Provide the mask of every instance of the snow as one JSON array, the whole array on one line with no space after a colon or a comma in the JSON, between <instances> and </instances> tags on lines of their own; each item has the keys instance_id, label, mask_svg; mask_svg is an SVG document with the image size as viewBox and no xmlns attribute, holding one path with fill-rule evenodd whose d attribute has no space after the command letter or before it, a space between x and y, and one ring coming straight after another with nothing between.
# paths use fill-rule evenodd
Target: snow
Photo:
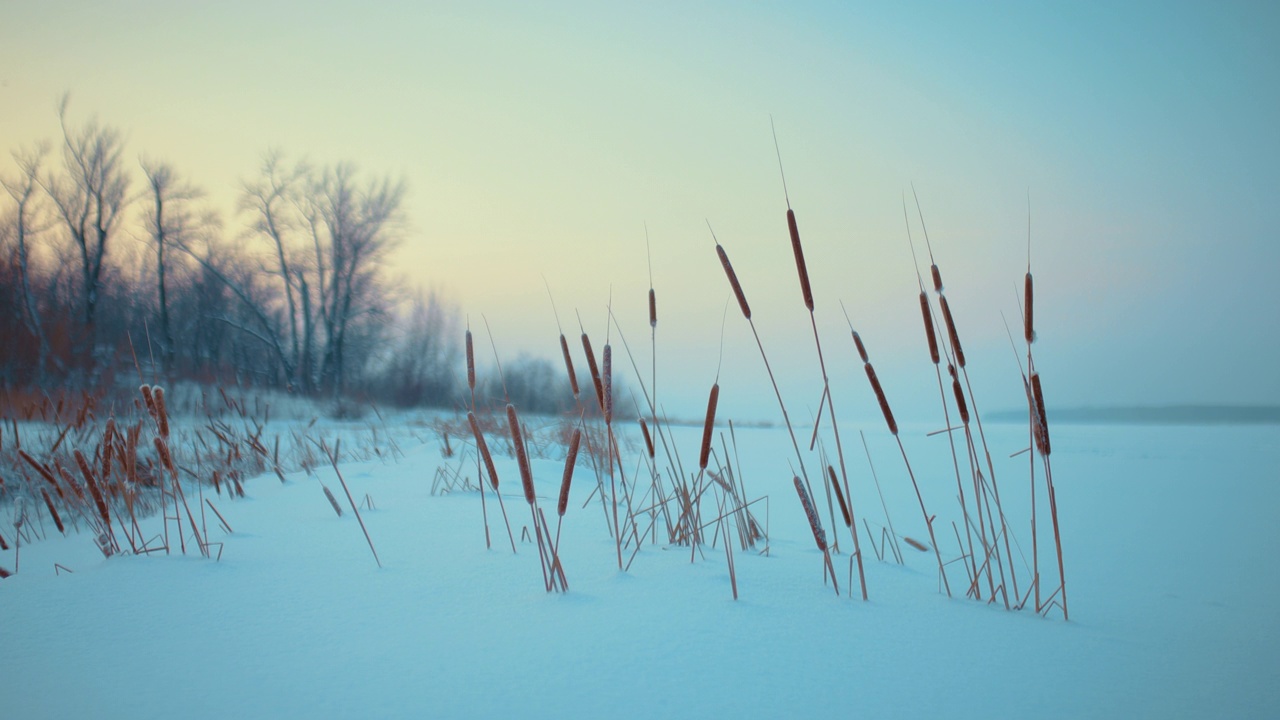
<instances>
[{"instance_id":1,"label":"snow","mask_svg":"<svg viewBox=\"0 0 1280 720\"><path fill-rule=\"evenodd\" d=\"M235 533L209 530L225 547L220 562L192 556L102 557L87 536L56 537L22 548L21 572L0 582L0 715L6 718L685 717L805 717L844 713L868 717L1270 717L1280 702L1280 623L1275 508L1280 505L1280 427L1171 427L1061 426L1054 429L1054 463L1071 611L1070 623L939 593L934 556L904 547L906 566L877 561L863 536L870 603L848 596L849 536L843 527L832 529L821 491L815 499L829 535L843 540L835 562L842 594L833 593L787 470L792 447L784 429L736 429L747 494L769 496L770 553L735 554L740 600L733 601L722 547L709 548L691 564L688 547L645 546L628 573L620 573L598 501L582 507L595 483L588 464L580 462L560 545L570 593L544 593L536 548L524 541L513 556L491 494L487 497L493 549L485 549L479 493L430 494L442 458L437 440L396 428L405 457L396 462L347 462L341 469L355 499L370 495L377 510L361 510L384 566L379 570L350 510L338 519L318 485L322 480L347 504L331 468L249 481L246 500L214 499ZM954 554L955 482L944 436L927 437L924 425L901 431L930 511L939 514L939 543ZM1025 513L1028 457L1006 458L1026 445L1025 426L988 426L1002 493L1025 553L1031 552ZM865 429L895 527L905 536L924 537L921 514L890 435ZM874 524L884 520L859 441L844 439L856 511ZM516 535L530 521L514 458L497 456L504 500ZM563 459L533 459L539 502L553 519ZM696 458L701 427L674 430L683 457ZM1048 522L1041 519L1042 563L1050 563ZM950 566L953 589L964 584L959 564ZM0 554L0 566L13 569L13 548Z\"/></svg>"}]
</instances>

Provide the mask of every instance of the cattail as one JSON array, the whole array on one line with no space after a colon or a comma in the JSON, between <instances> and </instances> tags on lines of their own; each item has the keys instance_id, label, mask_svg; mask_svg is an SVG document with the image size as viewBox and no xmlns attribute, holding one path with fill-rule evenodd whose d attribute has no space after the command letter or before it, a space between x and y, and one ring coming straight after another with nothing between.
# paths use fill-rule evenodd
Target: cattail
<instances>
[{"instance_id":1,"label":"cattail","mask_svg":"<svg viewBox=\"0 0 1280 720\"><path fill-rule=\"evenodd\" d=\"M804 301L808 310L812 312L814 308L814 302L801 243L794 211L788 208L787 213L788 228L801 286Z\"/></svg>"},{"instance_id":2,"label":"cattail","mask_svg":"<svg viewBox=\"0 0 1280 720\"><path fill-rule=\"evenodd\" d=\"M477 447L484 461L493 489L497 491L499 484L498 476L488 447L474 412L468 412L468 419L475 438Z\"/></svg>"},{"instance_id":3,"label":"cattail","mask_svg":"<svg viewBox=\"0 0 1280 720\"><path fill-rule=\"evenodd\" d=\"M531 469L518 418L513 404L507 404L506 409L509 428L517 456L526 501L532 506L535 502L535 496Z\"/></svg>"},{"instance_id":4,"label":"cattail","mask_svg":"<svg viewBox=\"0 0 1280 720\"><path fill-rule=\"evenodd\" d=\"M221 476L220 471L214 470L212 474L211 481L214 487L217 494L221 495Z\"/></svg>"},{"instance_id":5,"label":"cattail","mask_svg":"<svg viewBox=\"0 0 1280 720\"><path fill-rule=\"evenodd\" d=\"M647 424L644 418L639 418L639 422L646 445L649 456L652 460L655 456L655 446Z\"/></svg>"},{"instance_id":6,"label":"cattail","mask_svg":"<svg viewBox=\"0 0 1280 720\"><path fill-rule=\"evenodd\" d=\"M860 334L856 331L851 331L852 337L860 357L864 364L869 362L868 355L863 342L860 337Z\"/></svg>"},{"instance_id":7,"label":"cattail","mask_svg":"<svg viewBox=\"0 0 1280 720\"><path fill-rule=\"evenodd\" d=\"M892 412L883 390L873 367L869 362L864 365L866 373L891 433L896 437L898 433L898 428Z\"/></svg>"},{"instance_id":8,"label":"cattail","mask_svg":"<svg viewBox=\"0 0 1280 720\"><path fill-rule=\"evenodd\" d=\"M4 579L9 577L13 574L6 569L0 566L0 579Z\"/></svg>"},{"instance_id":9,"label":"cattail","mask_svg":"<svg viewBox=\"0 0 1280 720\"><path fill-rule=\"evenodd\" d=\"M152 415L153 419L156 415L156 409L152 392L152 388L148 385L144 384L140 386L140 391L143 397L148 413ZM224 392L224 401L226 396Z\"/></svg>"},{"instance_id":10,"label":"cattail","mask_svg":"<svg viewBox=\"0 0 1280 720\"><path fill-rule=\"evenodd\" d=\"M566 338L562 332L559 339L572 393L576 399L579 394L579 388L570 353Z\"/></svg>"},{"instance_id":11,"label":"cattail","mask_svg":"<svg viewBox=\"0 0 1280 720\"><path fill-rule=\"evenodd\" d=\"M656 306L656 297L654 289L650 287L648 295L649 320L650 322L651 328L656 328L657 321Z\"/></svg>"},{"instance_id":12,"label":"cattail","mask_svg":"<svg viewBox=\"0 0 1280 720\"><path fill-rule=\"evenodd\" d=\"M922 552L927 552L929 548L923 543L912 538L904 536L902 539L910 546Z\"/></svg>"},{"instance_id":13,"label":"cattail","mask_svg":"<svg viewBox=\"0 0 1280 720\"><path fill-rule=\"evenodd\" d=\"M322 483L322 488L326 496L338 517L342 517L342 509L335 497L329 488Z\"/></svg>"},{"instance_id":14,"label":"cattail","mask_svg":"<svg viewBox=\"0 0 1280 720\"><path fill-rule=\"evenodd\" d=\"M603 388L600 372L588 335L584 332L582 335L582 344L588 361L588 365L596 392L598 403L602 412L604 411Z\"/></svg>"},{"instance_id":15,"label":"cattail","mask_svg":"<svg viewBox=\"0 0 1280 720\"><path fill-rule=\"evenodd\" d=\"M0 534L0 551L9 551L9 546L4 538L3 534ZM0 568L0 571L3 571L3 568Z\"/></svg>"},{"instance_id":16,"label":"cattail","mask_svg":"<svg viewBox=\"0 0 1280 720\"><path fill-rule=\"evenodd\" d=\"M94 477L93 471L82 452L77 449L74 453L75 458L81 472L85 479L99 514L106 527L110 528L111 522L109 512L103 496Z\"/></svg>"},{"instance_id":17,"label":"cattail","mask_svg":"<svg viewBox=\"0 0 1280 720\"><path fill-rule=\"evenodd\" d=\"M699 461L699 465L700 469L705 469L708 463L711 446L715 415L718 400L719 388L718 383L714 383L710 392L705 419Z\"/></svg>"},{"instance_id":18,"label":"cattail","mask_svg":"<svg viewBox=\"0 0 1280 720\"><path fill-rule=\"evenodd\" d=\"M160 458L163 467L168 470L176 477L177 473L173 463L169 449L167 444L158 437L154 439L154 445Z\"/></svg>"},{"instance_id":19,"label":"cattail","mask_svg":"<svg viewBox=\"0 0 1280 720\"><path fill-rule=\"evenodd\" d=\"M603 366L602 373L603 395L603 407L606 425L611 424L613 408L612 387L612 360L611 345L607 342L603 350Z\"/></svg>"},{"instance_id":20,"label":"cattail","mask_svg":"<svg viewBox=\"0 0 1280 720\"><path fill-rule=\"evenodd\" d=\"M571 439L566 459L565 467L557 505L557 513L562 518L566 512L571 483L581 438L581 428L575 428L575 432Z\"/></svg>"},{"instance_id":21,"label":"cattail","mask_svg":"<svg viewBox=\"0 0 1280 720\"><path fill-rule=\"evenodd\" d=\"M958 336L948 302L945 296L940 296L940 303L950 342L958 364L960 368L965 368L965 357Z\"/></svg>"},{"instance_id":22,"label":"cattail","mask_svg":"<svg viewBox=\"0 0 1280 720\"><path fill-rule=\"evenodd\" d=\"M922 290L920 293L920 302L922 313L930 354L931 361L936 365L939 363L940 359L938 347L932 318L928 301L927 294Z\"/></svg>"},{"instance_id":23,"label":"cattail","mask_svg":"<svg viewBox=\"0 0 1280 720\"><path fill-rule=\"evenodd\" d=\"M828 465L828 475L830 483L833 488L845 522L847 527L852 527L852 519L850 510L845 499L839 482L838 482L836 473L833 466Z\"/></svg>"},{"instance_id":24,"label":"cattail","mask_svg":"<svg viewBox=\"0 0 1280 720\"><path fill-rule=\"evenodd\" d=\"M161 387L155 386L153 396L155 405L158 428L161 436L165 438L169 437L169 427L167 409L165 401L165 390Z\"/></svg>"},{"instance_id":25,"label":"cattail","mask_svg":"<svg viewBox=\"0 0 1280 720\"><path fill-rule=\"evenodd\" d=\"M1031 382L1040 429L1043 437L1037 444L1042 444L1044 447L1038 448L1043 455L1048 456L1051 452L1047 422L1047 412L1045 406L1039 372L1032 372L1031 377Z\"/></svg>"},{"instance_id":26,"label":"cattail","mask_svg":"<svg viewBox=\"0 0 1280 720\"><path fill-rule=\"evenodd\" d=\"M19 456L25 461L48 483L54 488L57 494L60 499L65 497L63 491L48 468L38 462L24 450L19 450Z\"/></svg>"},{"instance_id":27,"label":"cattail","mask_svg":"<svg viewBox=\"0 0 1280 720\"><path fill-rule=\"evenodd\" d=\"M1028 271L1025 276L1024 289L1024 333L1026 341L1029 345L1034 342L1035 338L1033 319L1033 283L1032 274Z\"/></svg>"},{"instance_id":28,"label":"cattail","mask_svg":"<svg viewBox=\"0 0 1280 720\"><path fill-rule=\"evenodd\" d=\"M472 332L468 329L465 335L467 378L468 386L471 391L475 390L476 381L473 342Z\"/></svg>"},{"instance_id":29,"label":"cattail","mask_svg":"<svg viewBox=\"0 0 1280 720\"><path fill-rule=\"evenodd\" d=\"M938 267L935 263L931 265L931 272L935 290L939 294L943 294L943 285L940 272Z\"/></svg>"},{"instance_id":30,"label":"cattail","mask_svg":"<svg viewBox=\"0 0 1280 720\"><path fill-rule=\"evenodd\" d=\"M969 412L963 391L960 383L957 377L953 373L953 389L959 414L964 425L969 425L970 419Z\"/></svg>"},{"instance_id":31,"label":"cattail","mask_svg":"<svg viewBox=\"0 0 1280 720\"><path fill-rule=\"evenodd\" d=\"M721 245L717 243L716 249L723 267L744 317L749 320L751 319L751 312L748 304L737 277L726 253Z\"/></svg>"},{"instance_id":32,"label":"cattail","mask_svg":"<svg viewBox=\"0 0 1280 720\"><path fill-rule=\"evenodd\" d=\"M41 488L41 493L47 508L59 532L65 534L65 528L61 518L52 501L48 493L45 489Z\"/></svg>"},{"instance_id":33,"label":"cattail","mask_svg":"<svg viewBox=\"0 0 1280 720\"><path fill-rule=\"evenodd\" d=\"M801 479L797 476L793 476L794 484L801 501L819 550L825 552L827 548L825 534L815 507Z\"/></svg>"},{"instance_id":34,"label":"cattail","mask_svg":"<svg viewBox=\"0 0 1280 720\"><path fill-rule=\"evenodd\" d=\"M53 465L57 471L59 476L63 483L70 487L73 493L79 501L84 502L86 498L80 485L68 471L60 465L56 458Z\"/></svg>"},{"instance_id":35,"label":"cattail","mask_svg":"<svg viewBox=\"0 0 1280 720\"><path fill-rule=\"evenodd\" d=\"M105 483L109 481L114 451L114 445L110 440L108 436L104 435L104 442L102 448L102 454L101 473ZM108 432L110 432L110 426L108 426Z\"/></svg>"}]
</instances>

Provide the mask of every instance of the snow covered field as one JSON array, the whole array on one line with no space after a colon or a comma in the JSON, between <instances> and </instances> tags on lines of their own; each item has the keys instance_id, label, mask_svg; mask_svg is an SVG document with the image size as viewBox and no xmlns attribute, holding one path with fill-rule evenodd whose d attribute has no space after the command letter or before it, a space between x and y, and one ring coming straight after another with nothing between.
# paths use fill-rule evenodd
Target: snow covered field
<instances>
[{"instance_id":1,"label":"snow covered field","mask_svg":"<svg viewBox=\"0 0 1280 720\"><path fill-rule=\"evenodd\" d=\"M21 573L0 582L0 716L5 718L706 717L1171 718L1274 717L1280 704L1280 579L1276 509L1280 504L1280 426L1142 427L1060 425L1054 428L1054 463L1071 611L1070 623L939 593L934 557L905 547L906 566L876 561L864 539L870 603L848 596L848 555L835 557L842 595L823 582L822 562L791 485L790 444L784 429L736 429L748 496L769 495L770 553L736 555L740 601L733 601L723 550L709 548L691 564L688 548L645 546L627 574L620 573L598 502L583 507L595 479L580 462L560 545L570 593L544 593L536 548L526 541L513 556L489 495L493 549L485 550L479 493L430 494L441 457L439 442L401 434L402 460L347 463L342 471L354 497L374 499L364 518L385 568L378 569L353 516L336 517L315 477L265 475L246 483L247 500L215 500L235 533L210 532L226 546L219 562L188 556L103 558L87 536L57 537L22 548ZM948 526L957 514L947 440L910 425L902 431L930 511ZM987 427L1007 510L1024 553L1031 552L1026 515L1027 457L1007 458L1027 444L1024 425ZM927 536L892 438L876 427L867 436L894 525L904 536ZM845 441L856 511L876 524L884 518L857 438ZM497 457L505 501L516 535L530 520L513 458ZM539 500L551 515L563 465L561 457L533 460ZM695 457L701 428L676 430L681 454ZM345 502L331 467L317 474ZM964 584L959 564L949 566L953 588ZM939 543L954 556L955 541L939 530ZM0 566L13 569L13 548L0 554ZM1050 536L1042 519L1042 560ZM75 571L56 575L54 562Z\"/></svg>"}]
</instances>

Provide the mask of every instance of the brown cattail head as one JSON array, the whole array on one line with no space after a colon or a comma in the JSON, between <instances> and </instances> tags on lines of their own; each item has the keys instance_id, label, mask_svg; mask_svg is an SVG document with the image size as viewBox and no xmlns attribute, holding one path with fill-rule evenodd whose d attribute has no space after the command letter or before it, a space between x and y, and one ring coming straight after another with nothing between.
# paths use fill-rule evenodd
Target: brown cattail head
<instances>
[{"instance_id":1,"label":"brown cattail head","mask_svg":"<svg viewBox=\"0 0 1280 720\"><path fill-rule=\"evenodd\" d=\"M960 383L957 377L953 374L953 391L958 409L962 422L965 426L969 425L970 419L969 412L963 391Z\"/></svg>"},{"instance_id":2,"label":"brown cattail head","mask_svg":"<svg viewBox=\"0 0 1280 720\"><path fill-rule=\"evenodd\" d=\"M839 505L842 512L843 519L847 527L852 527L852 519L850 510L845 499L835 471L833 466L828 465L828 478L836 496Z\"/></svg>"},{"instance_id":3,"label":"brown cattail head","mask_svg":"<svg viewBox=\"0 0 1280 720\"><path fill-rule=\"evenodd\" d=\"M148 385L144 384L140 386L140 391L144 399L148 413L152 415L154 419L156 415L156 409L152 392L152 388Z\"/></svg>"},{"instance_id":4,"label":"brown cattail head","mask_svg":"<svg viewBox=\"0 0 1280 720\"><path fill-rule=\"evenodd\" d=\"M176 472L168 446L160 437L154 438L154 445L160 458L162 466L176 477Z\"/></svg>"},{"instance_id":5,"label":"brown cattail head","mask_svg":"<svg viewBox=\"0 0 1280 720\"><path fill-rule=\"evenodd\" d=\"M745 318L751 320L751 311L733 268L727 255L722 246L717 243L716 249L722 265L741 310Z\"/></svg>"},{"instance_id":6,"label":"brown cattail head","mask_svg":"<svg viewBox=\"0 0 1280 720\"><path fill-rule=\"evenodd\" d=\"M575 429L569 445L557 506L557 513L562 518L566 511L572 478L577 457L582 433L580 427Z\"/></svg>"},{"instance_id":7,"label":"brown cattail head","mask_svg":"<svg viewBox=\"0 0 1280 720\"><path fill-rule=\"evenodd\" d=\"M63 490L57 482L49 468L38 462L24 450L19 450L19 456L25 461L48 483L54 488L60 499L65 497Z\"/></svg>"},{"instance_id":8,"label":"brown cattail head","mask_svg":"<svg viewBox=\"0 0 1280 720\"><path fill-rule=\"evenodd\" d=\"M471 331L467 329L465 336L466 361L467 373L468 388L474 392L476 383L473 338Z\"/></svg>"},{"instance_id":9,"label":"brown cattail head","mask_svg":"<svg viewBox=\"0 0 1280 720\"><path fill-rule=\"evenodd\" d=\"M718 383L714 383L710 392L705 420L699 459L699 469L705 469L708 463L711 446L714 423L719 391Z\"/></svg>"},{"instance_id":10,"label":"brown cattail head","mask_svg":"<svg viewBox=\"0 0 1280 720\"><path fill-rule=\"evenodd\" d=\"M5 540L3 534L0 534L0 551L9 551L9 546ZM0 568L0 578L8 577L8 573L2 568Z\"/></svg>"},{"instance_id":11,"label":"brown cattail head","mask_svg":"<svg viewBox=\"0 0 1280 720\"><path fill-rule=\"evenodd\" d=\"M109 482L114 451L113 435L114 427L113 423L109 420L102 444L102 453L101 472L104 482Z\"/></svg>"},{"instance_id":12,"label":"brown cattail head","mask_svg":"<svg viewBox=\"0 0 1280 720\"><path fill-rule=\"evenodd\" d=\"M931 265L931 272L935 290L939 294L943 293L943 285L940 272L938 267L935 263Z\"/></svg>"},{"instance_id":13,"label":"brown cattail head","mask_svg":"<svg viewBox=\"0 0 1280 720\"><path fill-rule=\"evenodd\" d=\"M1033 318L1033 283L1032 274L1028 271L1025 276L1024 289L1024 333L1026 342L1030 344L1034 342L1035 336Z\"/></svg>"},{"instance_id":14,"label":"brown cattail head","mask_svg":"<svg viewBox=\"0 0 1280 720\"><path fill-rule=\"evenodd\" d=\"M960 343L948 302L945 296L940 296L940 304L949 339L955 355L956 361L960 368L965 368L965 358L962 347Z\"/></svg>"},{"instance_id":15,"label":"brown cattail head","mask_svg":"<svg viewBox=\"0 0 1280 720\"><path fill-rule=\"evenodd\" d=\"M163 387L156 386L153 391L153 395L156 411L156 418L159 431L162 437L168 438L169 434L169 426L167 408L165 400L165 392Z\"/></svg>"},{"instance_id":16,"label":"brown cattail head","mask_svg":"<svg viewBox=\"0 0 1280 720\"><path fill-rule=\"evenodd\" d=\"M597 396L598 404L602 413L604 410L604 392L599 367L596 360L588 335L584 332L581 337L584 350L588 361L588 365Z\"/></svg>"},{"instance_id":17,"label":"brown cattail head","mask_svg":"<svg viewBox=\"0 0 1280 720\"><path fill-rule=\"evenodd\" d=\"M534 505L536 500L530 463L516 411L512 404L507 404L506 409L509 428L513 444L515 448L521 474L522 484L526 500L530 505Z\"/></svg>"},{"instance_id":18,"label":"brown cattail head","mask_svg":"<svg viewBox=\"0 0 1280 720\"><path fill-rule=\"evenodd\" d=\"M940 362L939 350L927 295L922 289L919 296L923 320L927 338L931 361L936 365Z\"/></svg>"},{"instance_id":19,"label":"brown cattail head","mask_svg":"<svg viewBox=\"0 0 1280 720\"><path fill-rule=\"evenodd\" d=\"M559 339L572 393L576 399L579 394L579 388L566 338L562 332Z\"/></svg>"},{"instance_id":20,"label":"brown cattail head","mask_svg":"<svg viewBox=\"0 0 1280 720\"><path fill-rule=\"evenodd\" d=\"M809 278L801 244L795 215L792 209L788 208L787 213L787 219L791 242L799 276L804 301L808 310L814 311L814 302Z\"/></svg>"},{"instance_id":21,"label":"brown cattail head","mask_svg":"<svg viewBox=\"0 0 1280 720\"><path fill-rule=\"evenodd\" d=\"M70 473L66 469L62 467L59 461L55 458L54 467L63 483L70 487L74 495L79 501L84 502L85 498L84 492L80 485Z\"/></svg>"},{"instance_id":22,"label":"brown cattail head","mask_svg":"<svg viewBox=\"0 0 1280 720\"><path fill-rule=\"evenodd\" d=\"M603 350L602 387L603 385L603 409L606 425L611 424L613 409L612 384L612 360L611 345L607 342Z\"/></svg>"},{"instance_id":23,"label":"brown cattail head","mask_svg":"<svg viewBox=\"0 0 1280 720\"><path fill-rule=\"evenodd\" d=\"M890 407L872 364L866 363L864 367L868 378L886 421L891 434L897 436L898 432L898 428Z\"/></svg>"},{"instance_id":24,"label":"brown cattail head","mask_svg":"<svg viewBox=\"0 0 1280 720\"><path fill-rule=\"evenodd\" d=\"M82 452L78 449L73 452L78 466L85 479L100 517L107 528L112 524L106 503L96 481L91 467Z\"/></svg>"},{"instance_id":25,"label":"brown cattail head","mask_svg":"<svg viewBox=\"0 0 1280 720\"><path fill-rule=\"evenodd\" d=\"M820 519L810 496L802 480L798 475L793 477L794 484L801 501L819 550L826 552L827 548L825 533L821 525Z\"/></svg>"},{"instance_id":26,"label":"brown cattail head","mask_svg":"<svg viewBox=\"0 0 1280 720\"><path fill-rule=\"evenodd\" d=\"M649 320L650 322L651 328L656 328L657 321L656 306L656 297L654 289L650 287L648 295Z\"/></svg>"},{"instance_id":27,"label":"brown cattail head","mask_svg":"<svg viewBox=\"0 0 1280 720\"><path fill-rule=\"evenodd\" d=\"M60 516L47 491L41 487L41 493L47 508L58 530L65 535L65 528Z\"/></svg>"},{"instance_id":28,"label":"brown cattail head","mask_svg":"<svg viewBox=\"0 0 1280 720\"><path fill-rule=\"evenodd\" d=\"M860 334L856 331L851 331L852 337L860 357L864 364L869 362L868 355L862 340L861 341Z\"/></svg>"},{"instance_id":29,"label":"brown cattail head","mask_svg":"<svg viewBox=\"0 0 1280 720\"><path fill-rule=\"evenodd\" d=\"M655 446L647 424L644 418L639 418L639 422L646 445L649 456L652 460L655 456Z\"/></svg>"},{"instance_id":30,"label":"brown cattail head","mask_svg":"<svg viewBox=\"0 0 1280 720\"><path fill-rule=\"evenodd\" d=\"M474 412L468 412L468 420L473 432L477 447L485 464L490 480L491 484L495 491L498 489L499 482L493 460L482 432Z\"/></svg>"},{"instance_id":31,"label":"brown cattail head","mask_svg":"<svg viewBox=\"0 0 1280 720\"><path fill-rule=\"evenodd\" d=\"M1050 455L1051 450L1047 420L1047 415L1039 373L1033 371L1031 375L1031 383L1038 423L1038 432L1036 436L1037 449L1045 456Z\"/></svg>"},{"instance_id":32,"label":"brown cattail head","mask_svg":"<svg viewBox=\"0 0 1280 720\"><path fill-rule=\"evenodd\" d=\"M912 538L904 536L902 539L910 546L922 552L927 552L929 548L926 544Z\"/></svg>"}]
</instances>

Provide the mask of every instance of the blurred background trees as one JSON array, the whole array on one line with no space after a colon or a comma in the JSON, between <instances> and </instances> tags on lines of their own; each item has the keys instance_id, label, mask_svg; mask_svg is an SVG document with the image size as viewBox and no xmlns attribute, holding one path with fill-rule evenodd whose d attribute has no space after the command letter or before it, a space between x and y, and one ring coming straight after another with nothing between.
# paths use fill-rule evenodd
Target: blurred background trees
<instances>
[{"instance_id":1,"label":"blurred background trees","mask_svg":"<svg viewBox=\"0 0 1280 720\"><path fill-rule=\"evenodd\" d=\"M10 166L0 168L0 390L48 386L94 390L116 382L133 384L139 367L147 377L260 386L326 398L363 397L406 405L450 405L458 398L461 364L459 310L438 293L407 289L390 274L388 254L407 237L403 179L361 173L354 164L312 165L272 149L238 190L237 216L225 219L208 204L205 190L165 159L130 156L122 131L93 119L74 121L65 95L56 106L61 136L55 143L37 143L12 149Z\"/></svg>"}]
</instances>

